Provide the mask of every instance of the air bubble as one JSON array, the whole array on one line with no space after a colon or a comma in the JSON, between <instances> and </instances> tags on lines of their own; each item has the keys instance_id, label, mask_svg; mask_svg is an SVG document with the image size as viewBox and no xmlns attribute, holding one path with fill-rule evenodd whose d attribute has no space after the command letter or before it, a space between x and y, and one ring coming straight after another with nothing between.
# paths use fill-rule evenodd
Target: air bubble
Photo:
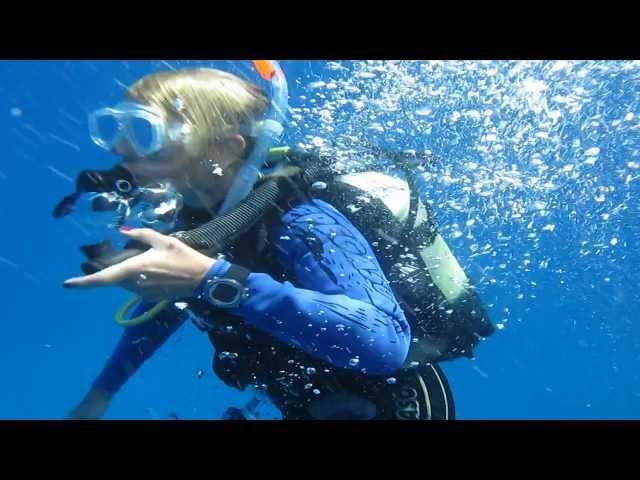
<instances>
[{"instance_id":1,"label":"air bubble","mask_svg":"<svg viewBox=\"0 0 640 480\"><path fill-rule=\"evenodd\" d=\"M596 156L600 153L600 149L597 147L592 147L585 151L585 155L588 156Z\"/></svg>"},{"instance_id":2,"label":"air bubble","mask_svg":"<svg viewBox=\"0 0 640 480\"><path fill-rule=\"evenodd\" d=\"M223 176L224 174L223 169L217 164L213 164L212 168L213 166L212 174L219 176Z\"/></svg>"},{"instance_id":3,"label":"air bubble","mask_svg":"<svg viewBox=\"0 0 640 480\"><path fill-rule=\"evenodd\" d=\"M183 111L184 109L184 103L182 99L178 97L177 97L173 99L172 104L176 111L179 112Z\"/></svg>"},{"instance_id":4,"label":"air bubble","mask_svg":"<svg viewBox=\"0 0 640 480\"><path fill-rule=\"evenodd\" d=\"M374 73L368 72L359 72L357 75L358 77L368 79L375 78L376 75Z\"/></svg>"}]
</instances>

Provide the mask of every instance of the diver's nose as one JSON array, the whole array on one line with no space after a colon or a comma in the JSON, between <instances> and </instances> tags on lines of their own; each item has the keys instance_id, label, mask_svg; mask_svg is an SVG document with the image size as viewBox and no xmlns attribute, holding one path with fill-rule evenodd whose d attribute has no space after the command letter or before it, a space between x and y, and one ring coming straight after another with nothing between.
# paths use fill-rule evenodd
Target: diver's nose
<instances>
[{"instance_id":1,"label":"diver's nose","mask_svg":"<svg viewBox=\"0 0 640 480\"><path fill-rule=\"evenodd\" d=\"M126 159L137 160L138 158L128 142L122 135L118 140L116 144L112 147L112 151L117 154L120 155Z\"/></svg>"}]
</instances>

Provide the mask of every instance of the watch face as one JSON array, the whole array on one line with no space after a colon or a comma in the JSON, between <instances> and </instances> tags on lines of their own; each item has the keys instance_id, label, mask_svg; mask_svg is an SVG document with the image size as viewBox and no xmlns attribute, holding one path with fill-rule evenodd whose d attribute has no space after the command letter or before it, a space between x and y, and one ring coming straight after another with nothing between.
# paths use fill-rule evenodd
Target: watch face
<instances>
[{"instance_id":1,"label":"watch face","mask_svg":"<svg viewBox=\"0 0 640 480\"><path fill-rule=\"evenodd\" d=\"M222 308L228 308L236 306L239 303L243 296L244 288L240 283L235 280L228 278L222 278L214 281L209 289L209 297L212 304Z\"/></svg>"},{"instance_id":2,"label":"watch face","mask_svg":"<svg viewBox=\"0 0 640 480\"><path fill-rule=\"evenodd\" d=\"M232 302L238 293L237 288L227 284L218 284L210 292L210 296L215 297L218 301L227 302Z\"/></svg>"}]
</instances>

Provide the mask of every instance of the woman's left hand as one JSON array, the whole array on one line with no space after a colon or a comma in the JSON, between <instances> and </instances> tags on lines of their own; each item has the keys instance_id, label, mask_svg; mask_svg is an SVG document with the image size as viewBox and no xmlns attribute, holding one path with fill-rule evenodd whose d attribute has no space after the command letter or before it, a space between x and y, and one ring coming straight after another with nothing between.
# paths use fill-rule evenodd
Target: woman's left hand
<instances>
[{"instance_id":1,"label":"woman's left hand","mask_svg":"<svg viewBox=\"0 0 640 480\"><path fill-rule=\"evenodd\" d=\"M153 230L145 229L121 230L122 234L133 239L147 244L153 247L143 253L91 275L67 279L63 285L68 288L88 288L104 286L120 286L129 290L148 301L170 300L192 296L196 288L216 261L200 253L175 238L161 234Z\"/></svg>"}]
</instances>

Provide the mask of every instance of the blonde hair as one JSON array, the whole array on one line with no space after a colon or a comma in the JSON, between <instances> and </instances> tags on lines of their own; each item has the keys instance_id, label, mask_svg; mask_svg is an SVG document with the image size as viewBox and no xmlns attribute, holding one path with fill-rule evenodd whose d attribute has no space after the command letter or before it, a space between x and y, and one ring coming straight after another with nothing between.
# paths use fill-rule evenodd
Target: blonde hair
<instances>
[{"instance_id":1,"label":"blonde hair","mask_svg":"<svg viewBox=\"0 0 640 480\"><path fill-rule=\"evenodd\" d=\"M144 77L128 88L128 94L136 100L161 107L170 118L177 118L190 126L192 133L192 141L187 147L191 154L207 155L214 143L227 135L237 134L246 134L245 128L249 127L252 122L260 118L267 110L269 103L267 95L256 86L230 73L210 68L193 68L169 72L159 72Z\"/></svg>"}]
</instances>

